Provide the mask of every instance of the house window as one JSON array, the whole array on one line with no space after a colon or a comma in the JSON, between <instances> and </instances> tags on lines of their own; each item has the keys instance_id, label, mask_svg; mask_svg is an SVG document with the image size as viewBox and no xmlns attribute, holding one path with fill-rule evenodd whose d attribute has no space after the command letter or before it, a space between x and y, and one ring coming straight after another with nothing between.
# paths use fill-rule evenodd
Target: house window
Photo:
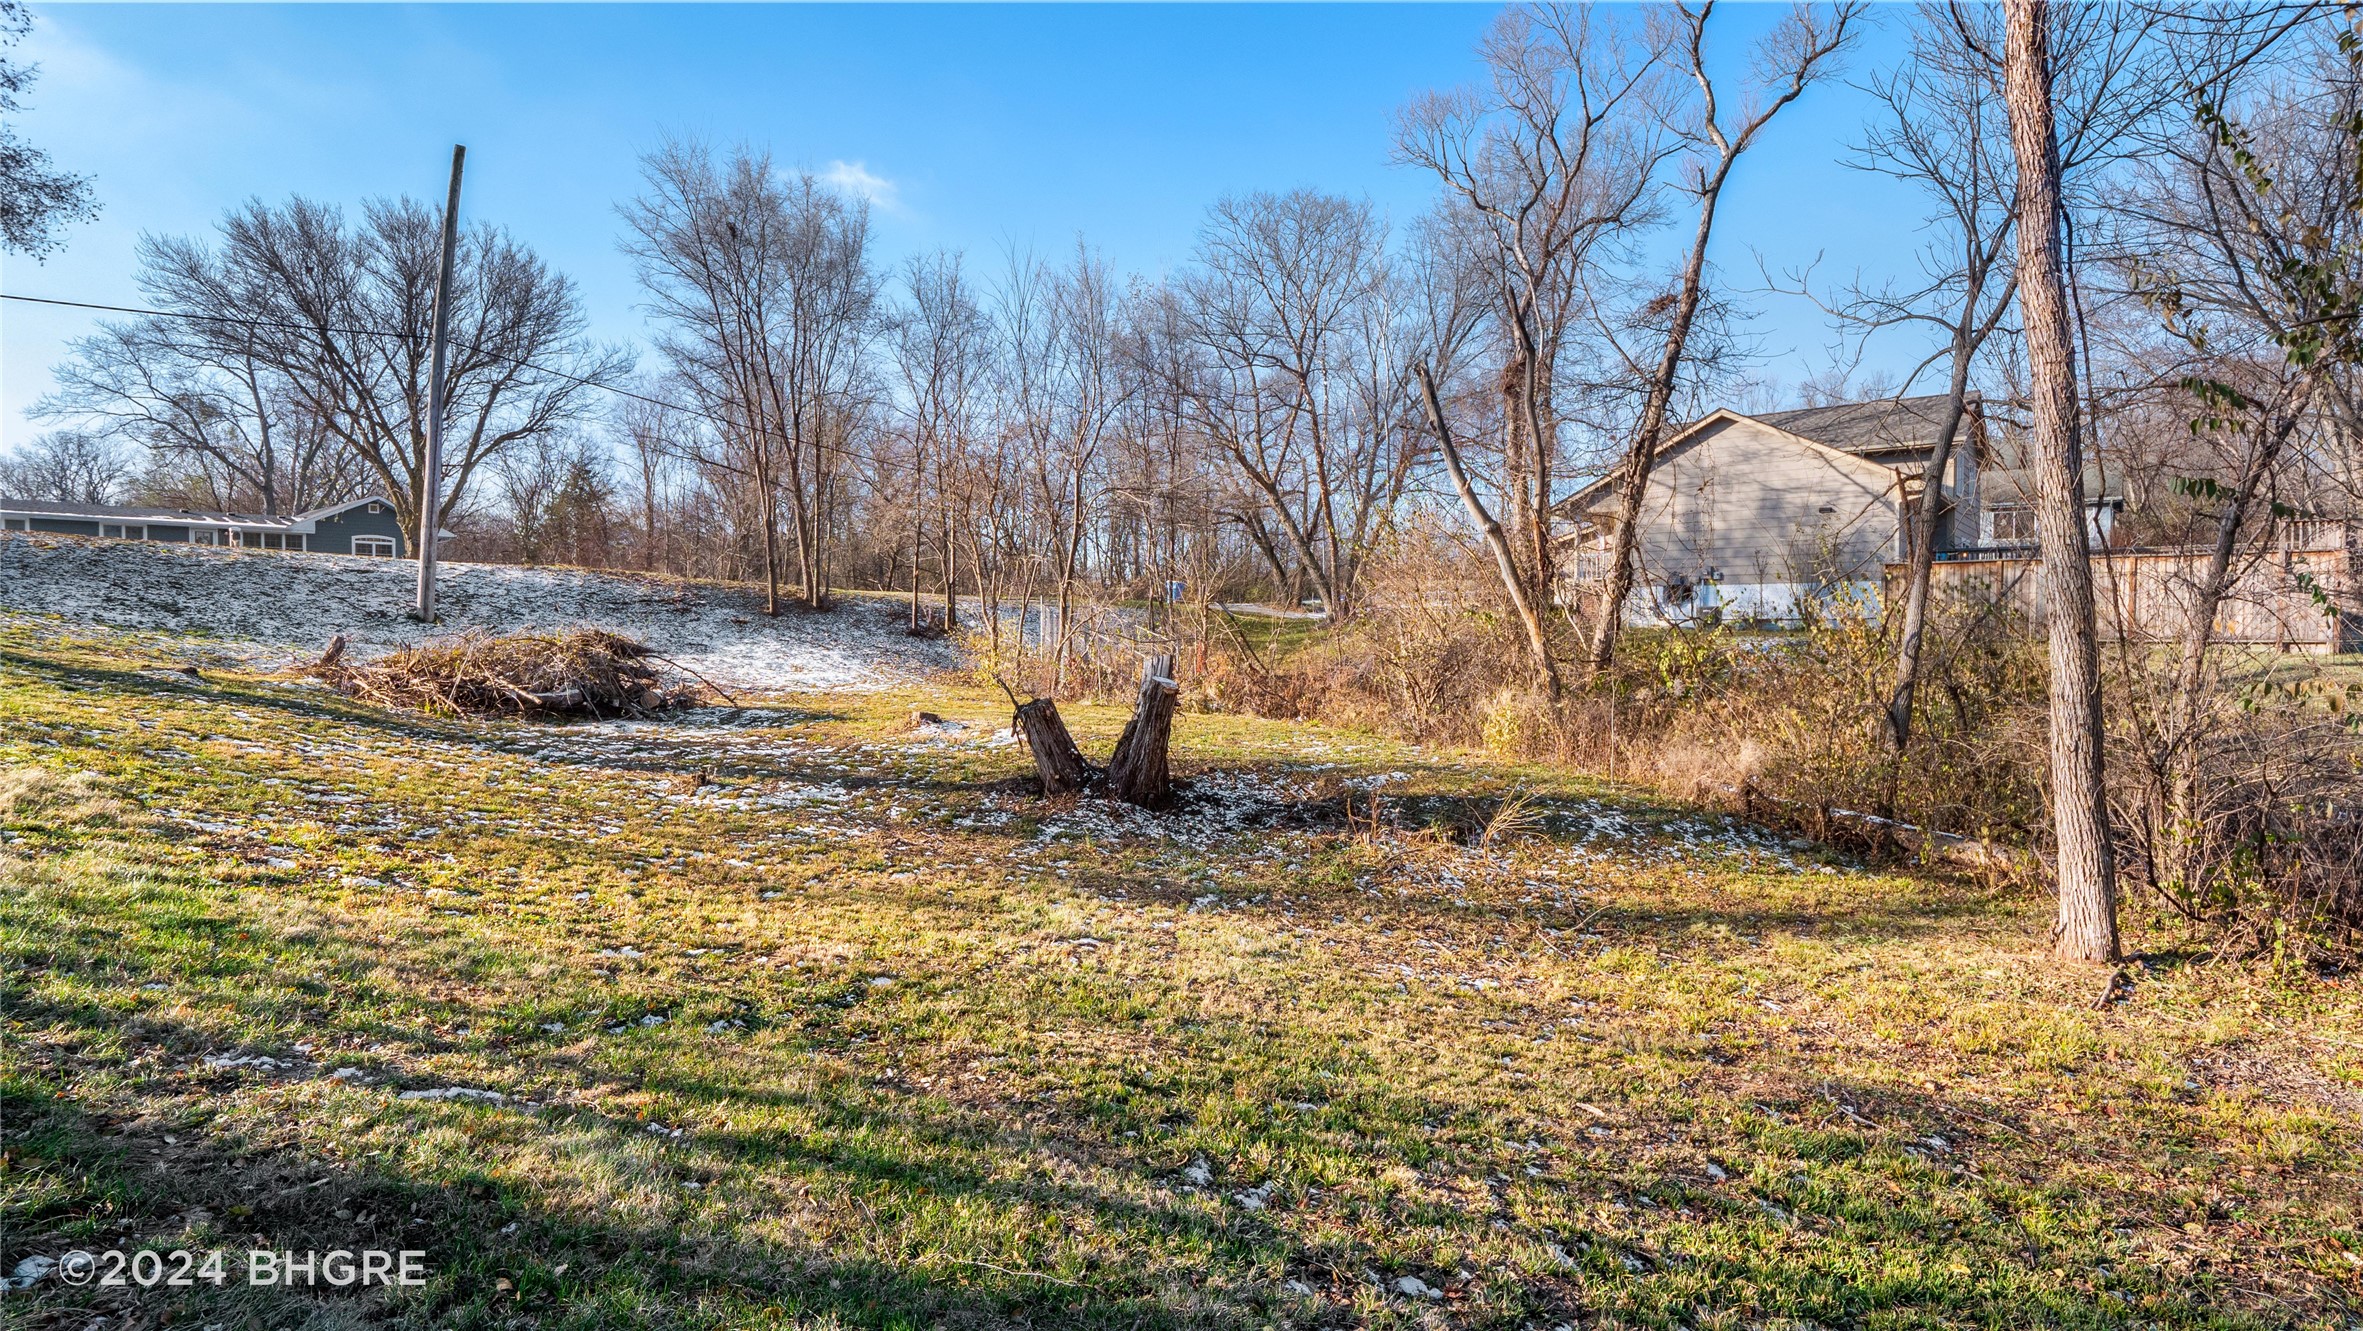
<instances>
[{"instance_id":1,"label":"house window","mask_svg":"<svg viewBox=\"0 0 2363 1331\"><path fill-rule=\"evenodd\" d=\"M1995 544L2021 544L2036 540L2035 516L2031 508L2008 506L1989 508L1990 540Z\"/></svg>"},{"instance_id":2,"label":"house window","mask_svg":"<svg viewBox=\"0 0 2363 1331\"><path fill-rule=\"evenodd\" d=\"M383 507L381 503L372 500L367 506L367 512L371 514L378 514L383 511Z\"/></svg>"},{"instance_id":3,"label":"house window","mask_svg":"<svg viewBox=\"0 0 2363 1331\"><path fill-rule=\"evenodd\" d=\"M389 537L356 536L351 544L354 555L391 558L394 553L394 543Z\"/></svg>"}]
</instances>

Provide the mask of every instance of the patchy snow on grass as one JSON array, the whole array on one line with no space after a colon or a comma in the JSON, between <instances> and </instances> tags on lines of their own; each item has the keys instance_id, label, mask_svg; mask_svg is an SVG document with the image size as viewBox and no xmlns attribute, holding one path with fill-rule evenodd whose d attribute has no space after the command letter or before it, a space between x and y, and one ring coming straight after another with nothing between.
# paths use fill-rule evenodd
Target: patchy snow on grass
<instances>
[{"instance_id":1,"label":"patchy snow on grass","mask_svg":"<svg viewBox=\"0 0 2363 1331\"><path fill-rule=\"evenodd\" d=\"M904 611L882 601L851 597L827 615L790 612L768 619L752 590L716 584L693 584L635 574L474 564L444 564L437 598L442 622L430 631L406 617L415 595L416 566L408 561L12 534L0 537L0 609L128 630L198 635L214 639L229 657L270 669L315 656L332 635L342 632L355 655L366 658L429 637L480 629L492 633L596 627L640 638L665 657L727 689L795 691L865 690L896 686L957 664L956 650L947 643L910 638L902 630Z\"/></svg>"}]
</instances>

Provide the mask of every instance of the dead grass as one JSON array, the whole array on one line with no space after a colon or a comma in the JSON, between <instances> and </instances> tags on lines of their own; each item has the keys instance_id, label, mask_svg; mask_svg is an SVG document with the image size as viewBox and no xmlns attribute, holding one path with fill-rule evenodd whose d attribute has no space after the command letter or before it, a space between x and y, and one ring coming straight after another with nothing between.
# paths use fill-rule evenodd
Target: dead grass
<instances>
[{"instance_id":1,"label":"dead grass","mask_svg":"<svg viewBox=\"0 0 2363 1331\"><path fill-rule=\"evenodd\" d=\"M131 813L135 807L118 796L104 780L87 771L60 771L34 766L0 768L0 823L31 824L60 827L88 825L113 825Z\"/></svg>"}]
</instances>

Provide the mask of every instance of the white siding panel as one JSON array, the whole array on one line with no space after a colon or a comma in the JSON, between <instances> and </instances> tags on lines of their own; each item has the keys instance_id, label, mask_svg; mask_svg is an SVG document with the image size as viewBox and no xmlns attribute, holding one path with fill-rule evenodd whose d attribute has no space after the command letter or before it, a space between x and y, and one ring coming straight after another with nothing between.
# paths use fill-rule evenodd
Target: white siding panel
<instances>
[{"instance_id":1,"label":"white siding panel","mask_svg":"<svg viewBox=\"0 0 2363 1331\"><path fill-rule=\"evenodd\" d=\"M1754 422L1738 421L1714 427L1658 462L1645 500L1639 548L1643 578L1657 584L1716 575L1727 585L1812 584L1877 579L1882 563L1896 553L1900 513L1892 471L1856 459L1836 456Z\"/></svg>"}]
</instances>

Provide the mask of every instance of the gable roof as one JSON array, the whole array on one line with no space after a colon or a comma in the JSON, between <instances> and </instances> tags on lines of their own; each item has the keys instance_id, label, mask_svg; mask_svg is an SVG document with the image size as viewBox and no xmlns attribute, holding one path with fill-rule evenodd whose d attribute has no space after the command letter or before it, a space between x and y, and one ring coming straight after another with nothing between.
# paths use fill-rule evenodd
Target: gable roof
<instances>
[{"instance_id":1,"label":"gable roof","mask_svg":"<svg viewBox=\"0 0 2363 1331\"><path fill-rule=\"evenodd\" d=\"M1776 423L1776 416L1799 413L1780 413L1764 416L1751 416L1726 408L1721 408L1685 425L1658 445L1653 457L1659 462L1694 441L1712 427L1739 422L1761 425L1789 438L1808 449L1850 468L1875 468L1892 476L1896 469L1872 460L1863 453L1845 450ZM1565 516L1572 517L1585 513L1594 498L1612 486L1616 474L1613 470L1555 503L1552 509Z\"/></svg>"},{"instance_id":2,"label":"gable roof","mask_svg":"<svg viewBox=\"0 0 2363 1331\"><path fill-rule=\"evenodd\" d=\"M1932 394L1913 397L1838 404L1756 415L1755 420L1848 453L1866 454L1929 449L1936 445L1950 394ZM1968 396L1966 421L1978 411L1981 401L1977 394Z\"/></svg>"},{"instance_id":3,"label":"gable roof","mask_svg":"<svg viewBox=\"0 0 2363 1331\"><path fill-rule=\"evenodd\" d=\"M311 509L297 514L293 520L297 522L315 522L320 519L331 517L367 504L378 504L392 509L393 503L382 495L372 494L340 503Z\"/></svg>"}]
</instances>

